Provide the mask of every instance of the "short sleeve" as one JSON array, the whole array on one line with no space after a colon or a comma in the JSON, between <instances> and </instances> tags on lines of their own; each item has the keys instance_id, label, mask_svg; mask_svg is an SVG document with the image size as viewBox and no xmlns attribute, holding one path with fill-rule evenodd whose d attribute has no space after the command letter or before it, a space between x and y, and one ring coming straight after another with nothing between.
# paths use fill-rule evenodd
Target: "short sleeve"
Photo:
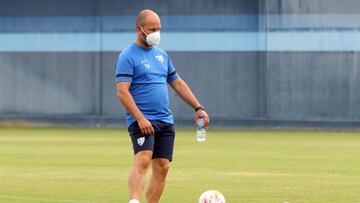
<instances>
[{"instance_id":1,"label":"short sleeve","mask_svg":"<svg viewBox=\"0 0 360 203\"><path fill-rule=\"evenodd\" d=\"M124 56L120 54L120 55L115 65L115 73L116 79L115 77L115 82L132 82L133 74L133 66L129 57Z\"/></svg>"},{"instance_id":2,"label":"short sleeve","mask_svg":"<svg viewBox=\"0 0 360 203\"><path fill-rule=\"evenodd\" d=\"M168 69L167 82L169 83L179 78L179 76L174 67L170 58L167 56L168 65Z\"/></svg>"}]
</instances>

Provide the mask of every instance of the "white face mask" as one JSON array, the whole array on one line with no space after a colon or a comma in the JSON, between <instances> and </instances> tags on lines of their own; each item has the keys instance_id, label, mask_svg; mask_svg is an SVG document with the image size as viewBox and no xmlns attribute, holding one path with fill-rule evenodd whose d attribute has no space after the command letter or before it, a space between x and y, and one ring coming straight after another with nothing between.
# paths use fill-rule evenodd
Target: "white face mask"
<instances>
[{"instance_id":1,"label":"white face mask","mask_svg":"<svg viewBox=\"0 0 360 203\"><path fill-rule=\"evenodd\" d=\"M140 26L141 29L146 36L144 40L144 38L142 35L142 39L150 46L158 46L160 43L160 31L158 31L148 34L144 31L142 27Z\"/></svg>"}]
</instances>

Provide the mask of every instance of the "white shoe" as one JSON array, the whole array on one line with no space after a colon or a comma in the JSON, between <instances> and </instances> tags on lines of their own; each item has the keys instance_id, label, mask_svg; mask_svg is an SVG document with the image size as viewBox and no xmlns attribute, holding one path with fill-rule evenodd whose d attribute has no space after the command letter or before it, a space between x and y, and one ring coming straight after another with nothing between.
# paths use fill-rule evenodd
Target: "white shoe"
<instances>
[{"instance_id":1,"label":"white shoe","mask_svg":"<svg viewBox=\"0 0 360 203\"><path fill-rule=\"evenodd\" d=\"M135 199L133 199L128 202L130 203L140 203L140 201Z\"/></svg>"}]
</instances>

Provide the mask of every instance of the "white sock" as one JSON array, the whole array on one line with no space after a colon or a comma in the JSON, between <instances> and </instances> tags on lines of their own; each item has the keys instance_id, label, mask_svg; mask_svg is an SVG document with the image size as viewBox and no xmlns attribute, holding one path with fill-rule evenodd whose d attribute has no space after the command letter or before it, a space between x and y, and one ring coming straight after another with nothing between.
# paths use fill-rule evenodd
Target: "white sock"
<instances>
[{"instance_id":1,"label":"white sock","mask_svg":"<svg viewBox=\"0 0 360 203\"><path fill-rule=\"evenodd\" d=\"M135 199L133 199L128 202L130 203L140 203L140 201Z\"/></svg>"}]
</instances>

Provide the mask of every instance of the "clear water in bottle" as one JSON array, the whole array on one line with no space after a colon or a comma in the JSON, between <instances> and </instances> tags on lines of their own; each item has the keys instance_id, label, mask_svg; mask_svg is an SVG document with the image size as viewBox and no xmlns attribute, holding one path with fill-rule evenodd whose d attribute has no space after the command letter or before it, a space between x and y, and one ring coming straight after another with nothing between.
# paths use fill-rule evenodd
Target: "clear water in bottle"
<instances>
[{"instance_id":1,"label":"clear water in bottle","mask_svg":"<svg viewBox=\"0 0 360 203\"><path fill-rule=\"evenodd\" d=\"M198 119L197 124L197 128L196 126L197 132L197 141L200 142L205 142L206 138L206 131L204 127L203 129L204 122L204 118L200 116Z\"/></svg>"}]
</instances>

